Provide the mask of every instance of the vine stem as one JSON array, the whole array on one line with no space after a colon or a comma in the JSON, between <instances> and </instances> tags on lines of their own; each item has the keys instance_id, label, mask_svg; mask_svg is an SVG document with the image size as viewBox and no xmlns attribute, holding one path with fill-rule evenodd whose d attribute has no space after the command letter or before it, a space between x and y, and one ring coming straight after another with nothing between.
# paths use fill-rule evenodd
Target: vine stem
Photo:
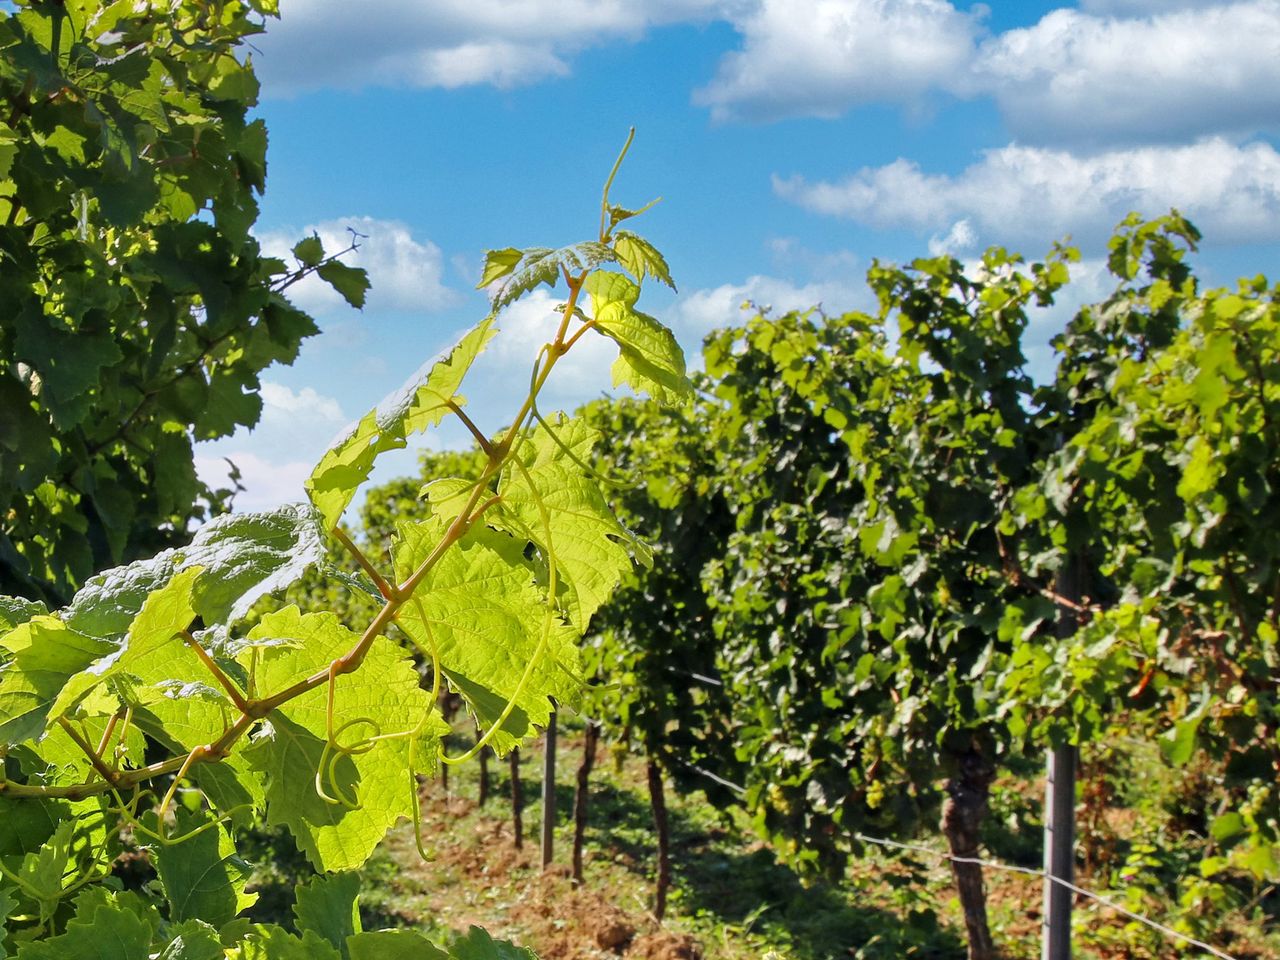
<instances>
[{"instance_id":1,"label":"vine stem","mask_svg":"<svg viewBox=\"0 0 1280 960\"><path fill-rule=\"evenodd\" d=\"M391 600L394 596L394 589L383 577L363 552L338 525L333 530L334 535L353 557L365 573L370 577L385 600Z\"/></svg>"},{"instance_id":2,"label":"vine stem","mask_svg":"<svg viewBox=\"0 0 1280 960\"><path fill-rule=\"evenodd\" d=\"M99 753L95 752L93 747L80 734L64 715L58 718L58 722L68 735L85 754L93 767L103 778L106 782L114 784L120 773L107 764Z\"/></svg>"},{"instance_id":3,"label":"vine stem","mask_svg":"<svg viewBox=\"0 0 1280 960\"><path fill-rule=\"evenodd\" d=\"M183 630L180 634L230 697L237 708L243 712L247 710L249 704L244 695L217 664L211 656L188 630Z\"/></svg>"},{"instance_id":4,"label":"vine stem","mask_svg":"<svg viewBox=\"0 0 1280 960\"><path fill-rule=\"evenodd\" d=\"M600 240L603 244L608 238L607 218L608 214L608 200L612 184L634 139L636 127L632 126L629 130L627 138L607 178L603 189L601 217Z\"/></svg>"},{"instance_id":5,"label":"vine stem","mask_svg":"<svg viewBox=\"0 0 1280 960\"><path fill-rule=\"evenodd\" d=\"M588 272L575 276L565 276L570 291L554 341L545 348L547 358L505 437L499 444L490 444L489 463L471 490L468 500L434 549L402 584L387 584L390 595L352 649L323 668L277 693L258 699L247 699L237 691L232 697L242 715L214 742L193 748L189 753L132 770L113 771L113 778L105 782L86 782L66 786L21 784L0 780L0 794L18 797L80 799L113 789L128 788L170 773L178 774L165 799L170 801L178 783L194 764L220 761L255 724L286 703L359 668L376 638L380 636L447 551L467 533L489 482L507 462L516 456L538 396L558 361L568 349L565 338ZM539 659L551 631L549 618L531 665ZM231 684L210 657L206 664L225 687ZM625 147L606 186L606 209L608 188L625 152ZM509 701L503 720L515 707ZM199 656L202 648L192 643Z\"/></svg>"}]
</instances>

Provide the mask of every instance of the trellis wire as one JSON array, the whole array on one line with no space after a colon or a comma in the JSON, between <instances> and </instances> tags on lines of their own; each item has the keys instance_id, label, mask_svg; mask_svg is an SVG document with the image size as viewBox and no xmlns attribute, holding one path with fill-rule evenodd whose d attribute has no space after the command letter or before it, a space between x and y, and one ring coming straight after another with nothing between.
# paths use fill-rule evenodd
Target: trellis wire
<instances>
[{"instance_id":1,"label":"trellis wire","mask_svg":"<svg viewBox=\"0 0 1280 960\"><path fill-rule=\"evenodd\" d=\"M1154 920L1133 912L1111 900L1057 877L1048 876L1044 871L982 859L956 856L922 846L868 836L858 832L854 838L867 843L919 853L946 861L975 864L990 869L1021 873L1059 884L1078 894L1101 904L1132 920L1145 925L1169 937L1174 938L1201 949L1222 960L1238 960L1229 954L1209 944L1184 934Z\"/></svg>"}]
</instances>

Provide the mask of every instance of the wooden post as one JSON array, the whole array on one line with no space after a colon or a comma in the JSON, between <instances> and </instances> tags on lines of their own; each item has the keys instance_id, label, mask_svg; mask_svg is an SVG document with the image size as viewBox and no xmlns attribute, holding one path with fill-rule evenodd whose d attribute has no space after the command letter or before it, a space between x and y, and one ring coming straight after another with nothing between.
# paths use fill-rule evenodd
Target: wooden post
<instances>
[{"instance_id":1,"label":"wooden post","mask_svg":"<svg viewBox=\"0 0 1280 960\"><path fill-rule=\"evenodd\" d=\"M483 747L478 754L479 766L478 805L481 809L486 805L489 794L489 769L488 765L489 747Z\"/></svg>"},{"instance_id":2,"label":"wooden post","mask_svg":"<svg viewBox=\"0 0 1280 960\"><path fill-rule=\"evenodd\" d=\"M671 876L669 821L665 801L665 792L661 770L656 760L651 757L647 760L647 778L651 804L658 844L658 867L653 914L659 922L663 921Z\"/></svg>"},{"instance_id":3,"label":"wooden post","mask_svg":"<svg viewBox=\"0 0 1280 960\"><path fill-rule=\"evenodd\" d=\"M541 838L542 856L542 865L544 870L550 866L553 858L554 830L556 815L555 780L557 713L553 709L545 733L545 742L542 789L542 834Z\"/></svg>"},{"instance_id":4,"label":"wooden post","mask_svg":"<svg viewBox=\"0 0 1280 960\"><path fill-rule=\"evenodd\" d=\"M1044 848L1044 904L1042 926L1042 960L1071 960L1071 917L1073 892L1050 877L1073 883L1074 869L1074 822L1076 767L1076 748L1070 744L1050 751L1047 760ZM1055 590L1064 603L1058 605L1056 631L1059 638L1065 639L1073 636L1079 626L1078 611L1081 589L1077 558L1071 554L1056 579Z\"/></svg>"},{"instance_id":5,"label":"wooden post","mask_svg":"<svg viewBox=\"0 0 1280 960\"><path fill-rule=\"evenodd\" d=\"M520 773L520 754L518 748L513 748L509 755L511 794L512 811L514 838L514 845L516 849L523 849L523 820L522 816L523 794Z\"/></svg>"},{"instance_id":6,"label":"wooden post","mask_svg":"<svg viewBox=\"0 0 1280 960\"><path fill-rule=\"evenodd\" d=\"M574 831L572 855L572 877L575 885L581 885L583 881L583 850L588 811L589 783L590 774L593 767L601 727L597 722L588 720L584 731L583 754L577 773L574 806Z\"/></svg>"}]
</instances>

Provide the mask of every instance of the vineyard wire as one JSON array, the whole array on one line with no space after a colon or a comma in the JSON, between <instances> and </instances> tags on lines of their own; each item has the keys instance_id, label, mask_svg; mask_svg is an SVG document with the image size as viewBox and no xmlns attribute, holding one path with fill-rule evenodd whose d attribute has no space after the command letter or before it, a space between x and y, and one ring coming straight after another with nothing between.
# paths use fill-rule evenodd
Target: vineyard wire
<instances>
[{"instance_id":1,"label":"vineyard wire","mask_svg":"<svg viewBox=\"0 0 1280 960\"><path fill-rule=\"evenodd\" d=\"M953 862L974 864L990 869L1019 873L1050 880L1080 895L1104 905L1130 919L1145 925L1168 937L1175 938L1205 951L1222 960L1239 960L1231 955L1197 939L1191 937L1149 918L1131 911L1107 898L1075 885L1061 878L1048 875L1044 871L985 859L956 856L921 846L856 833L855 837L862 842L914 852Z\"/></svg>"}]
</instances>

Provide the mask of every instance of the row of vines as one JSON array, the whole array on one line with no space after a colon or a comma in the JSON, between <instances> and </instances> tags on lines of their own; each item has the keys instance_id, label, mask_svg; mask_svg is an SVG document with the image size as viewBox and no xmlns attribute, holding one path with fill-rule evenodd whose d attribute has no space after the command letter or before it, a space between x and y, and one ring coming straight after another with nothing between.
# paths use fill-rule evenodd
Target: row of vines
<instances>
[{"instance_id":1,"label":"row of vines","mask_svg":"<svg viewBox=\"0 0 1280 960\"><path fill-rule=\"evenodd\" d=\"M618 594L595 615L589 669L599 688L591 713L611 741L636 747L648 758L660 833L658 912L671 874L661 826L663 781L746 815L798 870L836 875L866 848L862 836L912 842L938 824L953 857L981 856L993 782L1055 747L1149 742L1167 767L1196 769L1189 833L1172 839L1196 859L1172 872L1115 864L1138 904L1144 884L1180 905L1178 928L1226 945L1221 913L1263 895L1280 875L1280 713L1276 685L1280 574L1273 524L1280 509L1280 306L1264 278L1242 281L1236 290L1202 291L1188 261L1199 235L1177 214L1153 222L1125 221L1109 245L1114 294L1080 310L1056 341L1054 378L1038 384L1027 374L1028 323L1068 284L1075 251L1063 247L1033 265L996 248L970 266L946 257L871 269L879 314L763 313L707 338L694 404L669 409L629 399L595 401L583 414L608 440L600 470L623 522L653 542L653 565L628 573ZM974 958L995 956L978 865L953 865ZM417 484L406 480L375 492L366 508L366 534L379 539L387 516L413 511ZM1084 796L1085 851L1098 849L1102 824ZM461 456L453 454L424 458L423 480ZM1123 779L1124 749L1116 749L1112 777Z\"/></svg>"}]
</instances>

